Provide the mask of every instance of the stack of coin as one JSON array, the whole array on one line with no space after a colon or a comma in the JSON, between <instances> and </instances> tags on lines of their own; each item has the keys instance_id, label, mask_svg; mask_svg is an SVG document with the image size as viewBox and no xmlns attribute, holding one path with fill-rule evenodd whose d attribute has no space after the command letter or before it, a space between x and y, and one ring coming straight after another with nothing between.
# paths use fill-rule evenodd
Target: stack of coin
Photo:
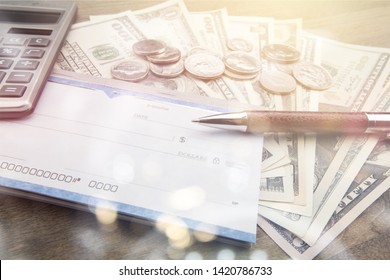
<instances>
[{"instance_id":1,"label":"stack of coin","mask_svg":"<svg viewBox=\"0 0 390 280\"><path fill-rule=\"evenodd\" d=\"M195 78L203 80L210 80L218 78L222 76L225 70L225 66L223 62L219 56L208 50L200 47L198 47L190 50L184 62L185 69L189 74Z\"/></svg>"},{"instance_id":2,"label":"stack of coin","mask_svg":"<svg viewBox=\"0 0 390 280\"><path fill-rule=\"evenodd\" d=\"M300 51L291 46L280 44L270 44L263 47L262 53L263 57L273 63L273 64L277 70L262 73L259 80L261 86L265 89L272 93L281 94L286 94L294 91L296 87L296 81L306 88L316 90L326 90L332 86L332 77L326 69L318 65L308 62L300 62Z\"/></svg>"},{"instance_id":3,"label":"stack of coin","mask_svg":"<svg viewBox=\"0 0 390 280\"><path fill-rule=\"evenodd\" d=\"M248 53L252 47L247 43L236 38L235 41L229 41L231 50L236 49L228 53L223 57L209 50L199 47L194 48L190 50L186 59L185 60L185 69L194 77L198 79L207 80L215 79L220 77L224 74L230 78L237 80L250 80L256 78L261 68L261 62L256 58Z\"/></svg>"},{"instance_id":4,"label":"stack of coin","mask_svg":"<svg viewBox=\"0 0 390 280\"><path fill-rule=\"evenodd\" d=\"M300 51L293 47L288 45L278 44L268 44L270 45L265 45L262 50L262 53L266 59L280 63L293 63L299 61L300 57Z\"/></svg>"},{"instance_id":5,"label":"stack of coin","mask_svg":"<svg viewBox=\"0 0 390 280\"><path fill-rule=\"evenodd\" d=\"M181 51L176 48L171 46L167 46L165 42L158 40L149 39L147 40L143 40L138 42L133 45L133 49L134 53L140 56L143 56L146 60L150 62L150 71L155 75L162 78L174 78L180 75L184 70L184 64L181 58Z\"/></svg>"},{"instance_id":6,"label":"stack of coin","mask_svg":"<svg viewBox=\"0 0 390 280\"><path fill-rule=\"evenodd\" d=\"M225 75L233 79L242 80L250 80L256 78L258 74L261 69L261 64L259 60L255 57L243 51L234 51L229 53L225 56L223 60L226 67L225 71Z\"/></svg>"},{"instance_id":7,"label":"stack of coin","mask_svg":"<svg viewBox=\"0 0 390 280\"><path fill-rule=\"evenodd\" d=\"M166 49L166 43L162 41L153 39L145 39L147 40L142 40L137 42L133 44L133 50L136 55L143 56L155 55L163 53Z\"/></svg>"},{"instance_id":8,"label":"stack of coin","mask_svg":"<svg viewBox=\"0 0 390 280\"><path fill-rule=\"evenodd\" d=\"M167 46L166 43L160 40L150 39L145 39L137 42L133 44L133 53L138 56L122 62L121 62L113 67L111 71L113 77L115 78L132 82L136 82L140 81L148 76L149 71L155 75L162 78L173 78L179 76L184 70L184 64L181 58L181 54L180 50L171 46Z\"/></svg>"},{"instance_id":9,"label":"stack of coin","mask_svg":"<svg viewBox=\"0 0 390 280\"><path fill-rule=\"evenodd\" d=\"M253 44L247 40L246 39L237 37L235 38L228 39L226 44L228 48L232 51L236 51L251 52L253 48Z\"/></svg>"},{"instance_id":10,"label":"stack of coin","mask_svg":"<svg viewBox=\"0 0 390 280\"><path fill-rule=\"evenodd\" d=\"M131 59L123 61L115 65L111 68L111 74L113 78L130 82L138 82L142 80L147 77L150 68L148 63L141 59L133 58L135 59Z\"/></svg>"}]
</instances>

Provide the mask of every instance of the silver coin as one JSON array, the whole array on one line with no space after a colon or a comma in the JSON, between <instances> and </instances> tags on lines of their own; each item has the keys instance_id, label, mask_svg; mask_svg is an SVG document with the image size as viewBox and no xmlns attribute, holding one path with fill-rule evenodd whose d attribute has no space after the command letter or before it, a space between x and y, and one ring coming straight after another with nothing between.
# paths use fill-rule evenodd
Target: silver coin
<instances>
[{"instance_id":1,"label":"silver coin","mask_svg":"<svg viewBox=\"0 0 390 280\"><path fill-rule=\"evenodd\" d=\"M275 68L276 70L292 75L292 71L294 66L295 66L295 63L281 63L273 62L272 64Z\"/></svg>"},{"instance_id":2,"label":"silver coin","mask_svg":"<svg viewBox=\"0 0 390 280\"><path fill-rule=\"evenodd\" d=\"M147 40L142 40L137 42L133 44L133 50L135 54L142 56L147 56L159 54L164 52L166 48L166 43L162 41L153 39L145 39Z\"/></svg>"},{"instance_id":3,"label":"silver coin","mask_svg":"<svg viewBox=\"0 0 390 280\"><path fill-rule=\"evenodd\" d=\"M227 46L230 50L235 51L251 52L253 48L253 46L249 41L242 38L232 38L227 41Z\"/></svg>"},{"instance_id":4,"label":"silver coin","mask_svg":"<svg viewBox=\"0 0 390 280\"><path fill-rule=\"evenodd\" d=\"M226 68L224 74L228 77L235 80L251 80L255 79L258 75L258 73L252 74L239 74L231 71L227 69Z\"/></svg>"},{"instance_id":5,"label":"silver coin","mask_svg":"<svg viewBox=\"0 0 390 280\"><path fill-rule=\"evenodd\" d=\"M195 54L206 54L215 56L221 59L222 59L222 55L215 51L205 48L198 46L197 47L193 47L188 51L187 56L187 57Z\"/></svg>"},{"instance_id":6,"label":"silver coin","mask_svg":"<svg viewBox=\"0 0 390 280\"><path fill-rule=\"evenodd\" d=\"M197 78L202 79L212 79L220 77L224 72L225 66L222 60L215 56L210 54L204 53L198 53L191 55L186 58L184 64L185 68L189 73Z\"/></svg>"},{"instance_id":7,"label":"silver coin","mask_svg":"<svg viewBox=\"0 0 390 280\"><path fill-rule=\"evenodd\" d=\"M143 80L148 75L149 71L149 65L147 62L140 59L130 59L132 60L127 60L119 63L115 65L111 68L111 75L116 79L123 80L131 82L137 82Z\"/></svg>"},{"instance_id":8,"label":"silver coin","mask_svg":"<svg viewBox=\"0 0 390 280\"><path fill-rule=\"evenodd\" d=\"M293 47L288 45L278 44L268 44L270 45L265 45L262 51L263 54L265 58L274 61L282 63L288 63L297 62L300 58L300 51Z\"/></svg>"},{"instance_id":9,"label":"silver coin","mask_svg":"<svg viewBox=\"0 0 390 280\"><path fill-rule=\"evenodd\" d=\"M149 61L156 64L165 64L174 63L180 60L181 56L181 53L179 49L169 46L168 45L163 53L154 55L150 55L146 57L148 61Z\"/></svg>"},{"instance_id":10,"label":"silver coin","mask_svg":"<svg viewBox=\"0 0 390 280\"><path fill-rule=\"evenodd\" d=\"M295 80L292 76L280 71L271 71L267 72L263 72L260 76L259 80L262 87L272 93L281 94L287 94L292 92L296 89L296 85L297 85Z\"/></svg>"},{"instance_id":11,"label":"silver coin","mask_svg":"<svg viewBox=\"0 0 390 280\"><path fill-rule=\"evenodd\" d=\"M152 73L159 77L166 78L173 78L179 76L184 70L184 64L183 60L179 60L178 62L169 64L152 64L150 65L150 69Z\"/></svg>"},{"instance_id":12,"label":"silver coin","mask_svg":"<svg viewBox=\"0 0 390 280\"><path fill-rule=\"evenodd\" d=\"M328 71L324 68L318 65L313 64L308 62L302 62L295 65L292 72L295 78L299 83L308 88L315 90L325 90L331 87L333 82L332 77Z\"/></svg>"},{"instance_id":13,"label":"silver coin","mask_svg":"<svg viewBox=\"0 0 390 280\"><path fill-rule=\"evenodd\" d=\"M193 80L192 80L188 78L184 75L174 78L161 78L151 74L152 75L148 75L146 79L141 82L143 85L153 87L160 89L165 89L188 93L197 95L201 95L198 88Z\"/></svg>"},{"instance_id":14,"label":"silver coin","mask_svg":"<svg viewBox=\"0 0 390 280\"><path fill-rule=\"evenodd\" d=\"M226 68L227 68L231 71L236 73L239 74L249 75L258 73L261 69L261 64L259 60L255 57L249 54L244 52L236 51L237 52L232 52L227 54L224 58L223 60L225 64Z\"/></svg>"}]
</instances>

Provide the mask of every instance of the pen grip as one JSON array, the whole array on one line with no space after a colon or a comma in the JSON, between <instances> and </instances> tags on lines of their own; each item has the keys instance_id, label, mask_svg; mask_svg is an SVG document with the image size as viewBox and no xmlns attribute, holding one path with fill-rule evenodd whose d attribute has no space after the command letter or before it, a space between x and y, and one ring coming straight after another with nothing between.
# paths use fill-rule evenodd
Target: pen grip
<instances>
[{"instance_id":1,"label":"pen grip","mask_svg":"<svg viewBox=\"0 0 390 280\"><path fill-rule=\"evenodd\" d=\"M368 123L367 114L360 112L353 113L333 112L302 112L254 111L249 111L248 114L247 131L252 133L273 132L297 132L306 133L310 132L321 133L363 133L367 130Z\"/></svg>"}]
</instances>

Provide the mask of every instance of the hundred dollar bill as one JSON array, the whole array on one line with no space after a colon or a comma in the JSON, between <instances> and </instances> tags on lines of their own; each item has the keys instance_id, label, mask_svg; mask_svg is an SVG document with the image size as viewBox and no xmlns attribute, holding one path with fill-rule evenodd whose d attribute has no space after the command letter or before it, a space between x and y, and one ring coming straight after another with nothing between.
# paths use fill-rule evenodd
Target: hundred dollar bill
<instances>
[{"instance_id":1,"label":"hundred dollar bill","mask_svg":"<svg viewBox=\"0 0 390 280\"><path fill-rule=\"evenodd\" d=\"M330 67L328 61L333 60L323 56L325 54L331 55L329 51L323 51L327 48L332 48L334 52L338 53L334 46L339 46L341 52L347 52L345 44L340 45L335 42L327 40L322 40L322 63L333 75L335 82L335 87L339 89L341 81L353 81L360 86L354 85L353 90L349 88L349 95L360 96L353 99L357 102L349 105L348 110L358 111L369 110L374 111L378 109L372 107L373 102L385 98L384 90L389 74L388 49L383 49L352 46L354 55L359 61L351 61L351 56L347 55L338 57L337 66ZM344 161L345 157L349 151L350 158L357 157L360 153L351 150L353 139L349 139L341 145L339 144L328 151L335 157L333 161L324 182L320 173L316 176L321 182L321 187L316 188L314 193L316 204L313 210L315 214L319 209L320 205L327 206L322 208L321 213L327 213L328 216L333 210L331 204L321 204L327 191L337 172ZM266 217L274 221L305 239L309 242L312 242L318 234L318 230L314 231L315 226L322 225L327 222L325 219L309 219L284 212L274 213L268 209L259 209L259 213L267 215ZM351 179L357 174L353 174L353 168L343 175ZM362 69L358 65L362 57L368 70ZM313 225L309 233L310 236L304 236L310 225L312 220L316 221ZM366 148L361 151L367 155L370 151L369 144ZM357 56L357 49L361 49L361 54ZM334 92L333 87L328 92ZM323 105L320 100L319 108ZM376 142L371 142L371 150L372 144ZM324 45L324 41L328 43ZM332 152L337 150L337 153ZM323 214L317 217L322 217ZM311 36L307 34L304 36ZM337 69L344 69L342 71Z\"/></svg>"},{"instance_id":2,"label":"hundred dollar bill","mask_svg":"<svg viewBox=\"0 0 390 280\"><path fill-rule=\"evenodd\" d=\"M223 9L214 10L210 11L196 12L191 12L190 14L191 22L196 26L197 34L199 35L202 45L209 50L213 51L217 54L222 56L228 52L229 50L226 44L229 38L227 23L228 25L228 15L227 11L224 7Z\"/></svg>"},{"instance_id":3,"label":"hundred dollar bill","mask_svg":"<svg viewBox=\"0 0 390 280\"><path fill-rule=\"evenodd\" d=\"M336 91L339 93L344 91L352 98L346 104L339 101L333 102L332 106L337 103L345 108L336 107L340 110L359 111L386 111L389 107L387 102L389 94L386 85L389 81L390 69L389 54L390 56L390 49L362 47L343 44L328 40L322 40L322 65L328 69L333 69L332 73L335 84L331 89L320 93L320 97L328 94L333 95ZM339 180L335 187L336 192L332 192L326 204L324 201L325 197L330 193L331 186L336 183L336 170L340 171L345 164L347 157L327 172L326 176L321 181L321 185L316 192L317 202L321 200L321 208L316 214L307 232L302 238L309 243L313 243L319 235L321 231L335 207L333 202L341 195L343 186L348 185L348 179L351 180L359 168L357 164L354 172L352 166L343 174L344 178ZM352 146L344 145L338 153L343 153L348 149L351 153L351 157L367 156L376 140L368 140L372 144L366 144L360 153L351 150ZM337 63L331 54L335 52L336 54L349 53L342 60L339 56ZM324 109L323 101L320 99L320 108Z\"/></svg>"},{"instance_id":4,"label":"hundred dollar bill","mask_svg":"<svg viewBox=\"0 0 390 280\"><path fill-rule=\"evenodd\" d=\"M323 229L329 220L342 196L362 166L373 149L379 138L377 135L363 135L359 137L352 136L332 141L332 137L327 139L321 138L317 143L317 150L316 152L318 164L328 158L330 163L325 163L328 167L324 173L316 172L320 182L314 192L313 209L314 216L310 217L295 215L281 211L277 214L266 207L259 207L259 213L263 216L296 235L308 244L313 245L319 237ZM390 85L381 93L381 98L382 102L377 102L378 106L388 111L390 108L386 107L382 104L388 104L388 96L390 93ZM375 107L371 109L375 112Z\"/></svg>"},{"instance_id":5,"label":"hundred dollar bill","mask_svg":"<svg viewBox=\"0 0 390 280\"><path fill-rule=\"evenodd\" d=\"M55 66L56 68L94 76L107 77L111 77L111 67L115 64L132 56L132 45L139 40L145 39L146 36L137 23L137 20L129 14L120 14L106 20L91 22L86 22L73 25L66 39ZM101 36L98 34L105 34L105 36Z\"/></svg>"},{"instance_id":6,"label":"hundred dollar bill","mask_svg":"<svg viewBox=\"0 0 390 280\"><path fill-rule=\"evenodd\" d=\"M315 206L317 210L315 215L311 221L308 230L302 237L303 240L310 245L314 244L319 237L323 229L337 206L336 201L339 201L346 190L345 188L349 185L358 172L380 138L380 136L376 135L371 136L366 135L359 137L355 137L353 143L349 145L344 143L345 149L341 148L335 158L341 154L346 150L348 150L343 160L333 160L326 173L322 179L315 195ZM385 89L381 93L377 103L378 108L371 108L371 110L376 111L381 107L386 112L390 112L390 107L387 107L388 103L388 97L390 93L390 82ZM384 72L383 75L389 75L389 72ZM337 167L331 166L336 162ZM348 142L348 137L345 142Z\"/></svg>"},{"instance_id":7,"label":"hundred dollar bill","mask_svg":"<svg viewBox=\"0 0 390 280\"><path fill-rule=\"evenodd\" d=\"M350 185L337 206L330 219L324 228L317 242L310 246L296 235L276 224L259 216L258 223L263 230L287 253L294 259L312 259L316 256L327 246L344 230L364 211L385 192L390 189L390 143L380 141L368 157L368 159Z\"/></svg>"},{"instance_id":8,"label":"hundred dollar bill","mask_svg":"<svg viewBox=\"0 0 390 280\"><path fill-rule=\"evenodd\" d=\"M299 215L294 213L273 209L266 207L260 205L258 210L260 215L272 221L293 233L301 238L309 244L313 244L315 237L314 232L307 236L310 226L316 225L320 228L320 224L327 223L326 216L332 207L334 212L334 203L338 203L337 197L344 187L339 185L344 184L354 177L372 149L375 145L377 140L375 137L363 137L359 138L349 137L340 143L337 138L333 140L329 138L318 141L316 155L319 166L326 166L325 169L316 170L316 175L320 182L314 191L313 200L313 215L309 216ZM338 143L340 145L337 151L333 150ZM327 144L325 140L330 141ZM335 140L336 144L332 144ZM353 174L351 179L350 174Z\"/></svg>"},{"instance_id":9,"label":"hundred dollar bill","mask_svg":"<svg viewBox=\"0 0 390 280\"><path fill-rule=\"evenodd\" d=\"M310 245L315 243L333 212L336 206L335 203L345 191L345 186L348 186L353 177L355 176L362 164L372 150L379 137L377 136L369 137L366 136L355 138L355 141L367 141L363 144L358 143L362 149L356 149L353 144L349 146L346 144L344 149L341 148L339 153L348 150L347 156L336 165L337 167L329 168L324 176L316 193L317 209L316 214L312 220L308 229L302 239ZM377 56L378 60L371 66L372 71L367 71L368 73L364 83L360 87L359 97L355 104L351 105L351 111L381 111L390 112L389 104L390 86L389 75L390 77L390 49L385 49L371 48L371 52L368 47L364 47L362 52L372 53L381 53ZM353 78L357 74L352 71ZM354 161L355 164L347 164ZM343 168L348 165L348 169Z\"/></svg>"},{"instance_id":10,"label":"hundred dollar bill","mask_svg":"<svg viewBox=\"0 0 390 280\"><path fill-rule=\"evenodd\" d=\"M329 220L339 201L346 190L346 186L348 186L361 168L370 153L375 146L378 140L376 136L371 137L365 136L354 138L352 143L349 143L348 138L343 144L328 169L321 181L314 196L313 206L316 211L314 217L304 217L302 220L302 224L310 224L304 235L301 236L304 241L310 245L313 245L317 240L326 224ZM345 151L347 151L343 159L339 158L340 153L341 155Z\"/></svg>"},{"instance_id":11,"label":"hundred dollar bill","mask_svg":"<svg viewBox=\"0 0 390 280\"><path fill-rule=\"evenodd\" d=\"M385 88L389 78L390 68L390 49L386 48L379 48L360 46L341 43L332 40L322 39L322 65L330 72L333 77L333 86L328 90L321 92L319 110L324 111L361 111L364 105L368 110Z\"/></svg>"},{"instance_id":12,"label":"hundred dollar bill","mask_svg":"<svg viewBox=\"0 0 390 280\"><path fill-rule=\"evenodd\" d=\"M192 48L200 45L200 39L197 33L192 27L189 13L186 6L182 0L171 0L147 8L133 11L132 12L135 16L142 24L143 31L151 38L161 40L167 44L175 47L181 50L184 55Z\"/></svg>"}]
</instances>

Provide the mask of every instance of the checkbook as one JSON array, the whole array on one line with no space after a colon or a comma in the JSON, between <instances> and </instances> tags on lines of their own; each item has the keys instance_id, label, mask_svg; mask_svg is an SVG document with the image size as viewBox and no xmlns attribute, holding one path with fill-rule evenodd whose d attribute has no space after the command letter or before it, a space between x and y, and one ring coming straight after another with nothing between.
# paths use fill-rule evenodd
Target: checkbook
<instances>
[{"instance_id":1,"label":"checkbook","mask_svg":"<svg viewBox=\"0 0 390 280\"><path fill-rule=\"evenodd\" d=\"M210 103L208 98L201 99L173 92L165 92L120 81L79 76L75 78L71 73L52 75L46 85L40 100L34 112L25 118L0 120L0 190L7 193L94 212L98 209L106 209L120 216L145 220L157 225L161 223L179 225L192 232L200 232L242 242L255 242L263 140L262 136L221 131L197 125L190 120L212 113L229 111L230 107L225 103Z\"/></svg>"}]
</instances>

